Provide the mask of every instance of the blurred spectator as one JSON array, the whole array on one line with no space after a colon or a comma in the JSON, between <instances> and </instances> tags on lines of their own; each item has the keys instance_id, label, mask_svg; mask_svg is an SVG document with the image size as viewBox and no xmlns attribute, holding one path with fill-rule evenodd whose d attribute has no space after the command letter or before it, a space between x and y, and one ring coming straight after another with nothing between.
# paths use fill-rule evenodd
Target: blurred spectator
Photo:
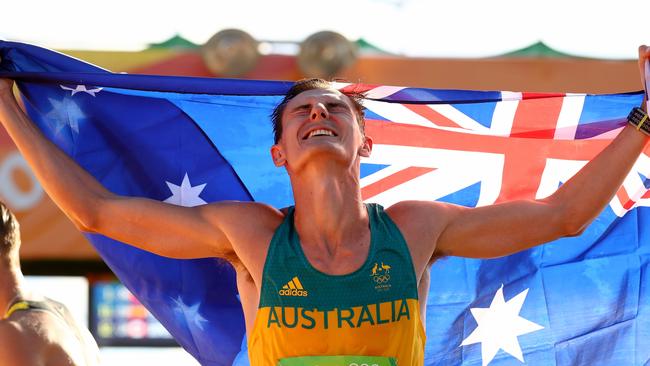
<instances>
[{"instance_id":1,"label":"blurred spectator","mask_svg":"<svg viewBox=\"0 0 650 366\"><path fill-rule=\"evenodd\" d=\"M60 303L28 290L20 267L19 256L20 240L19 225L15 217L4 204L0 202L0 309L4 310L0 322L0 365L43 366L64 366L99 365L99 351L96 343L87 329L81 327L75 322L67 308Z\"/></svg>"}]
</instances>

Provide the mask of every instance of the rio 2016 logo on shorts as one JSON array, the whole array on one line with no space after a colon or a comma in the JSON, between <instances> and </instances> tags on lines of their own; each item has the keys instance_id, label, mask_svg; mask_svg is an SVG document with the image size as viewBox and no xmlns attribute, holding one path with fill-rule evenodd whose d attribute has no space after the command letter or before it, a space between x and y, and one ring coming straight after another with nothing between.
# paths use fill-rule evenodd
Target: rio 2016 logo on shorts
<instances>
[{"instance_id":1,"label":"rio 2016 logo on shorts","mask_svg":"<svg viewBox=\"0 0 650 366\"><path fill-rule=\"evenodd\" d=\"M278 291L279 295L284 296L297 296L304 297L308 296L308 291L304 289L304 287L296 275L295 277L291 280Z\"/></svg>"},{"instance_id":2,"label":"rio 2016 logo on shorts","mask_svg":"<svg viewBox=\"0 0 650 366\"><path fill-rule=\"evenodd\" d=\"M382 262L380 266L376 261L371 271L370 277L375 285L375 289L378 291L384 291L389 290L391 286L390 281L391 277L390 274L391 266Z\"/></svg>"}]
</instances>

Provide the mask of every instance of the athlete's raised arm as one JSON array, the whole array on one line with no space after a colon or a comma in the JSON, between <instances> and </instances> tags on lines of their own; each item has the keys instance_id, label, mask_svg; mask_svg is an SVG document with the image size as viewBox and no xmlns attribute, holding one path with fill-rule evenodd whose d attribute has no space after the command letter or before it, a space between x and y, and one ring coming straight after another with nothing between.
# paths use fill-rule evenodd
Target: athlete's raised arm
<instances>
[{"instance_id":1,"label":"athlete's raised arm","mask_svg":"<svg viewBox=\"0 0 650 366\"><path fill-rule=\"evenodd\" d=\"M471 208L439 204L435 208L436 217L443 219L433 240L437 243L434 255L447 255L468 257L487 258L507 255L565 236L572 236L581 233L611 200L647 143L648 136L628 124L608 146L552 195L544 199L537 200L515 201L485 207ZM643 80L643 65L650 57L650 47L641 46L639 50L639 63ZM643 102L643 109L647 108Z\"/></svg>"},{"instance_id":2,"label":"athlete's raised arm","mask_svg":"<svg viewBox=\"0 0 650 366\"><path fill-rule=\"evenodd\" d=\"M13 81L0 78L0 121L32 168L47 193L80 230L99 233L164 256L177 258L218 257L234 258L232 244L224 232L224 226L234 225L237 214L251 215L256 208L253 204L220 203L190 208L182 207L144 198L123 197L111 193L43 135L17 104L12 91Z\"/></svg>"}]
</instances>

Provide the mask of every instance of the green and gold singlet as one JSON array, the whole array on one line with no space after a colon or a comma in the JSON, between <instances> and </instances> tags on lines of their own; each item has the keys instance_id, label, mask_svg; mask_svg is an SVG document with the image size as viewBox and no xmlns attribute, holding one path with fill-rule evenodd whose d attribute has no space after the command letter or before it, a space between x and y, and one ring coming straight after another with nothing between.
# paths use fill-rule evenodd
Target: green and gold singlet
<instances>
[{"instance_id":1,"label":"green and gold singlet","mask_svg":"<svg viewBox=\"0 0 650 366\"><path fill-rule=\"evenodd\" d=\"M371 239L369 254L364 264L355 272L345 275L327 275L311 266L304 254L294 224L294 211L292 207L271 240L264 269L260 300L252 333L249 337L249 355L252 366L352 366L365 364L369 366L422 366L425 338L419 311L417 282L409 250L403 237L394 223L378 204L368 204Z\"/></svg>"}]
</instances>

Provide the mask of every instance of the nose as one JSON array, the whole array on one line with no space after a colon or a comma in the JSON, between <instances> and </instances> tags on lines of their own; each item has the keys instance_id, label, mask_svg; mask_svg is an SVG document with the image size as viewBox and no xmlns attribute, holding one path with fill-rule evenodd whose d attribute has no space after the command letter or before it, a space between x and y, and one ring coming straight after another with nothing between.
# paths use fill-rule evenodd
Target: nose
<instances>
[{"instance_id":1,"label":"nose","mask_svg":"<svg viewBox=\"0 0 650 366\"><path fill-rule=\"evenodd\" d=\"M327 119L328 117L328 112L326 107L321 103L315 103L312 107L310 113L310 118L312 121L322 119Z\"/></svg>"}]
</instances>

